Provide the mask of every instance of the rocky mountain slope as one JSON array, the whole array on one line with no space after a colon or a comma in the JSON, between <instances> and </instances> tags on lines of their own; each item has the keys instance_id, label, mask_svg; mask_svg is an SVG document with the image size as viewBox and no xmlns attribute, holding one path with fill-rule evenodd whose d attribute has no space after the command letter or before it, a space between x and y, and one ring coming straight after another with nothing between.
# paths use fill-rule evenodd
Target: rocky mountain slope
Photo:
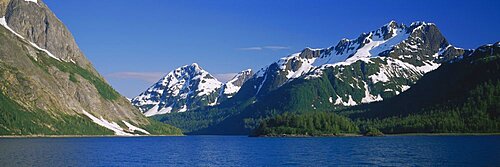
<instances>
[{"instance_id":1,"label":"rocky mountain slope","mask_svg":"<svg viewBox=\"0 0 500 167\"><path fill-rule=\"evenodd\" d=\"M219 81L209 73L201 68L198 64L194 63L191 65L186 65L174 70L170 72L164 77L154 84L144 92L131 100L132 104L140 109L146 116L150 116L175 112L183 112L207 106L213 106L219 104L220 102L232 97L236 93L237 93L241 86L252 74L252 70L246 70L239 73L226 83L223 83Z\"/></svg>"},{"instance_id":2,"label":"rocky mountain slope","mask_svg":"<svg viewBox=\"0 0 500 167\"><path fill-rule=\"evenodd\" d=\"M145 117L123 97L114 90L96 71L77 46L71 34L64 25L41 0L0 0L0 76L1 80L0 87L1 102L0 109L2 116L0 120L0 135L47 135L51 134L64 135L114 134L121 135L148 134L181 134L176 128L156 122Z\"/></svg>"}]
</instances>

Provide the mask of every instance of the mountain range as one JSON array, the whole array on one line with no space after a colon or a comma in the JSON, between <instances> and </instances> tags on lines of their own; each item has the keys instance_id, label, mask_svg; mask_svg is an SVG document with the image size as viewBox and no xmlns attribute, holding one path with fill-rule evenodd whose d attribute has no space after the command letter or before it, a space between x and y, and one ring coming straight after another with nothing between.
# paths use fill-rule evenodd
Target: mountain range
<instances>
[{"instance_id":1,"label":"mountain range","mask_svg":"<svg viewBox=\"0 0 500 167\"><path fill-rule=\"evenodd\" d=\"M296 79L305 79L309 80L322 77L323 73L328 70L338 71L336 76L340 80L339 84L348 84L352 90L347 91L336 90L335 94L322 101L341 106L352 106L358 104L379 101L398 94L409 88L409 85L414 84L422 75L439 67L440 63L452 59L466 50L451 46L433 23L415 22L408 26L392 21L376 30L361 34L357 39L343 39L336 45L322 49L316 49L306 48L300 52L289 55L261 69L248 79L248 83L242 85L241 93L235 96L242 98L258 98ZM367 72L361 75L351 74L356 70L346 70L345 66L355 69L367 68ZM152 88L135 98L137 103L139 98L144 98ZM156 85L165 80L161 79ZM135 106L142 106L143 102ZM177 71L185 69L181 68L174 71Z\"/></svg>"},{"instance_id":2,"label":"mountain range","mask_svg":"<svg viewBox=\"0 0 500 167\"><path fill-rule=\"evenodd\" d=\"M282 58L259 70L246 81L235 95L215 106L201 106L191 112L160 115L153 117L159 120L176 126L191 134L248 134L250 130L256 127L260 121L274 115L289 112L326 111L336 111L359 105L382 101L393 98L406 91L416 84L424 75L437 69L442 65L461 60L466 55L470 54L475 50L458 48L450 44L434 23L414 22L409 25L398 23L392 21L377 29L360 35L353 39L342 39L335 45L326 48L318 49L306 48L301 51Z\"/></svg>"}]
</instances>

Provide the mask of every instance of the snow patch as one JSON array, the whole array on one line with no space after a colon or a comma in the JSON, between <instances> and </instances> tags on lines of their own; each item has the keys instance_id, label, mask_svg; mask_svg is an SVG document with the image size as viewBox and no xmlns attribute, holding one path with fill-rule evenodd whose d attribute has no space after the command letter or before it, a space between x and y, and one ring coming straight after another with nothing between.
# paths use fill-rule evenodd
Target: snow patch
<instances>
[{"instance_id":1,"label":"snow patch","mask_svg":"<svg viewBox=\"0 0 500 167\"><path fill-rule=\"evenodd\" d=\"M34 47L41 51L45 52L46 54L52 58L57 59L55 60L61 61L60 59L55 56L50 52L47 50L40 47L34 43L29 41L30 44Z\"/></svg>"},{"instance_id":2,"label":"snow patch","mask_svg":"<svg viewBox=\"0 0 500 167\"><path fill-rule=\"evenodd\" d=\"M150 109L145 112L144 113L145 116L149 117L151 116L164 114L171 113L172 109L173 109L172 106L166 107L159 109L159 104L156 105Z\"/></svg>"},{"instance_id":3,"label":"snow patch","mask_svg":"<svg viewBox=\"0 0 500 167\"><path fill-rule=\"evenodd\" d=\"M38 4L38 0L23 0L26 2L32 2Z\"/></svg>"},{"instance_id":4,"label":"snow patch","mask_svg":"<svg viewBox=\"0 0 500 167\"><path fill-rule=\"evenodd\" d=\"M372 80L373 84L376 84L378 82L389 82L390 80L389 78L385 73L382 68L378 69L380 70L377 74L371 75L368 77Z\"/></svg>"},{"instance_id":5,"label":"snow patch","mask_svg":"<svg viewBox=\"0 0 500 167\"><path fill-rule=\"evenodd\" d=\"M401 88L402 92L403 92L409 89L411 87L407 85L402 85Z\"/></svg>"},{"instance_id":6,"label":"snow patch","mask_svg":"<svg viewBox=\"0 0 500 167\"><path fill-rule=\"evenodd\" d=\"M367 38L364 39L368 41L367 42L363 47L359 48L355 54L351 57L346 60L347 62L356 61L361 58L365 58L376 57L381 53L384 51L392 49L394 46L402 42L409 37L409 34L405 33L404 34L405 29L392 29L391 27L390 31L391 29L393 36L390 38L386 40L382 38L375 36L373 36L375 32L371 32Z\"/></svg>"},{"instance_id":7,"label":"snow patch","mask_svg":"<svg viewBox=\"0 0 500 167\"><path fill-rule=\"evenodd\" d=\"M187 111L187 106L185 105L183 105L181 109L180 108L178 112L183 112Z\"/></svg>"},{"instance_id":8,"label":"snow patch","mask_svg":"<svg viewBox=\"0 0 500 167\"><path fill-rule=\"evenodd\" d=\"M101 117L99 118L98 118L93 115L89 113L84 110L82 110L84 114L88 117L95 123L106 128L115 132L115 135L124 136L133 136L133 134L125 132L118 124L114 122L110 122Z\"/></svg>"},{"instance_id":9,"label":"snow patch","mask_svg":"<svg viewBox=\"0 0 500 167\"><path fill-rule=\"evenodd\" d=\"M258 94L263 86L265 82L267 79L267 75L268 77L267 73L265 76L264 74L264 77L260 84L256 93L255 96L258 95Z\"/></svg>"},{"instance_id":10,"label":"snow patch","mask_svg":"<svg viewBox=\"0 0 500 167\"><path fill-rule=\"evenodd\" d=\"M349 98L347 103L343 103L344 106L354 106L358 104L353 100L353 99L351 95L349 95Z\"/></svg>"},{"instance_id":11,"label":"snow patch","mask_svg":"<svg viewBox=\"0 0 500 167\"><path fill-rule=\"evenodd\" d=\"M362 98L361 103L369 103L377 101L382 101L383 99L380 95L380 94L377 96L372 95L369 90L368 86L365 82L364 84L365 93L365 97Z\"/></svg>"},{"instance_id":12,"label":"snow patch","mask_svg":"<svg viewBox=\"0 0 500 167\"><path fill-rule=\"evenodd\" d=\"M0 18L0 25L1 25L11 32L17 36L22 39L26 39L19 34L9 27L6 21L5 16L4 16Z\"/></svg>"},{"instance_id":13,"label":"snow patch","mask_svg":"<svg viewBox=\"0 0 500 167\"><path fill-rule=\"evenodd\" d=\"M353 99L351 95L347 96L349 97L348 102L344 102L341 97L337 95L337 99L335 101L334 105L352 106L358 105L357 104ZM330 102L333 102L333 97L332 99L331 97L332 101Z\"/></svg>"},{"instance_id":14,"label":"snow patch","mask_svg":"<svg viewBox=\"0 0 500 167\"><path fill-rule=\"evenodd\" d=\"M440 67L441 64L433 62L434 61L425 61L423 62L425 65L417 67L416 67L419 71L423 73L427 73L436 69Z\"/></svg>"},{"instance_id":15,"label":"snow patch","mask_svg":"<svg viewBox=\"0 0 500 167\"><path fill-rule=\"evenodd\" d=\"M340 105L344 103L342 99L342 98L337 95L337 99L336 99L334 104L336 105Z\"/></svg>"},{"instance_id":16,"label":"snow patch","mask_svg":"<svg viewBox=\"0 0 500 167\"><path fill-rule=\"evenodd\" d=\"M147 135L151 134L147 131L143 129L137 127L123 120L121 121L128 127L130 132L139 131L145 134L149 134Z\"/></svg>"},{"instance_id":17,"label":"snow patch","mask_svg":"<svg viewBox=\"0 0 500 167\"><path fill-rule=\"evenodd\" d=\"M232 79L228 81L224 84L224 88L223 93L218 96L225 95L229 98L233 97L231 96L233 95L239 91L241 87L241 85L235 85L236 82L241 80L245 81L249 78L252 71L251 69L247 69L247 70L242 71L235 75Z\"/></svg>"},{"instance_id":18,"label":"snow patch","mask_svg":"<svg viewBox=\"0 0 500 167\"><path fill-rule=\"evenodd\" d=\"M232 94L237 93L241 87L237 86L230 82L227 82L229 83L225 83L227 84L225 85L223 94L229 95Z\"/></svg>"}]
</instances>

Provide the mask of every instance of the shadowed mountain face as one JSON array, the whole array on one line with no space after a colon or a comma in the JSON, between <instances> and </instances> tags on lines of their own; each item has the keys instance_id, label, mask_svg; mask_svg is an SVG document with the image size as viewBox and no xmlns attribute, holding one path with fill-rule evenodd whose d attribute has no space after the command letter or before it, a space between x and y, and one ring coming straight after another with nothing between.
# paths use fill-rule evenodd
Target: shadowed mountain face
<instances>
[{"instance_id":1,"label":"shadowed mountain face","mask_svg":"<svg viewBox=\"0 0 500 167\"><path fill-rule=\"evenodd\" d=\"M0 93L5 104L0 105L2 116L0 123L0 134L9 135L54 134L118 134L122 135L141 134L146 133L132 127L139 127L151 131L147 133L178 133L175 128L167 125L153 128L153 124L159 125L145 117L123 97L112 88L96 71L78 48L71 34L64 25L41 0L36 1L14 0L0 0L0 7L0 63Z\"/></svg>"}]
</instances>

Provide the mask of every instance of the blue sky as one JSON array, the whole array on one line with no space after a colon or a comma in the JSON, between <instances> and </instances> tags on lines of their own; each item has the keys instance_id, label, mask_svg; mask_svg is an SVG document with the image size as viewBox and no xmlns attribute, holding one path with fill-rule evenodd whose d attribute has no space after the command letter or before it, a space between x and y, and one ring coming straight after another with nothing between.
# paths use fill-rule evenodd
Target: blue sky
<instances>
[{"instance_id":1,"label":"blue sky","mask_svg":"<svg viewBox=\"0 0 500 167\"><path fill-rule=\"evenodd\" d=\"M435 22L442 32L453 45L465 48L474 48L485 43L493 43L500 40L500 1L440 1L436 0L400 1L389 0L375 1L292 0L288 1L268 0L249 1L245 0L184 0L180 1L154 0L129 1L125 0L45 0L45 2L68 27L75 37L80 47L96 68L119 92L128 97L132 97L143 91L166 73L180 66L196 62L205 69L223 80L232 74L248 68L259 69L288 54L297 52L306 47L322 48L334 45L342 38L356 38L359 34L376 29L392 20L402 23L409 24L414 21Z\"/></svg>"}]
</instances>

